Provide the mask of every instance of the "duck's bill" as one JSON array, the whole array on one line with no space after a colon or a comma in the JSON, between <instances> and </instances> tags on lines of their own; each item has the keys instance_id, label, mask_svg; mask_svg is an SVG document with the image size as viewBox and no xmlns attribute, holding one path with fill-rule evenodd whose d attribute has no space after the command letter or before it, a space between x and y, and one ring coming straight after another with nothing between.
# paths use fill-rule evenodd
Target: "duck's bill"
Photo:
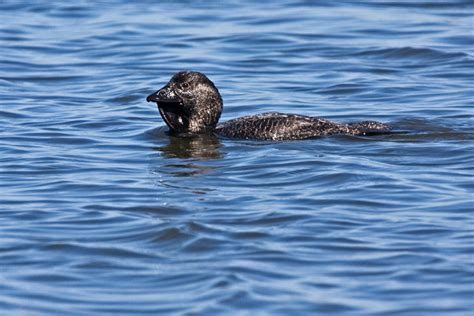
<instances>
[{"instance_id":1,"label":"duck's bill","mask_svg":"<svg viewBox=\"0 0 474 316\"><path fill-rule=\"evenodd\" d=\"M151 102L174 103L180 103L181 101L180 97L168 86L166 86L161 89L149 95L146 99L147 102Z\"/></svg>"}]
</instances>

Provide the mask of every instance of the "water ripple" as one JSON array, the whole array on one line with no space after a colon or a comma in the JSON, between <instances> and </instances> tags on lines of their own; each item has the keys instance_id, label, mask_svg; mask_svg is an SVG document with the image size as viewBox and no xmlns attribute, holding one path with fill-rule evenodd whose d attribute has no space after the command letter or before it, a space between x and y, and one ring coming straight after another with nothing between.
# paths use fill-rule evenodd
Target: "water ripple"
<instances>
[{"instance_id":1,"label":"water ripple","mask_svg":"<svg viewBox=\"0 0 474 316\"><path fill-rule=\"evenodd\" d=\"M0 191L0 309L3 313L44 315L139 314L212 314L472 315L474 290L472 207L473 194L472 167L474 163L473 98L472 1L350 1L334 2L288 1L255 3L250 1L133 3L117 0L93 3L39 3L6 0L0 3L0 121ZM226 104L222 120L269 110L319 116L343 122L378 120L392 125L394 134L375 137L340 136L293 142L252 142L205 136L183 138L170 136L154 105L147 104L144 97L164 84L174 72L187 68L204 72L217 84Z\"/></svg>"}]
</instances>

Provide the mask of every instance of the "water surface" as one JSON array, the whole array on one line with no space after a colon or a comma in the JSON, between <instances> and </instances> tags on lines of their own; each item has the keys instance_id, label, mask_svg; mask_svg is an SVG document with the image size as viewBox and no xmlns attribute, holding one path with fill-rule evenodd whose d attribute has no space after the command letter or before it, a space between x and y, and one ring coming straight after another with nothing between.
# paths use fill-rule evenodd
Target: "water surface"
<instances>
[{"instance_id":1,"label":"water surface","mask_svg":"<svg viewBox=\"0 0 474 316\"><path fill-rule=\"evenodd\" d=\"M468 315L474 313L474 278L473 153L474 53L472 1L340 1L336 2L288 1L169 2L77 1L73 4L6 0L0 3L0 95L0 309L4 315L218 314L329 315ZM146 96L166 83L174 72L188 68L206 73L219 87L226 106L221 120L266 111L277 111L319 116L337 121L380 120L405 133L372 137L340 136L289 142L261 142L221 139L213 137L180 138L169 136L154 104L145 103Z\"/></svg>"}]
</instances>

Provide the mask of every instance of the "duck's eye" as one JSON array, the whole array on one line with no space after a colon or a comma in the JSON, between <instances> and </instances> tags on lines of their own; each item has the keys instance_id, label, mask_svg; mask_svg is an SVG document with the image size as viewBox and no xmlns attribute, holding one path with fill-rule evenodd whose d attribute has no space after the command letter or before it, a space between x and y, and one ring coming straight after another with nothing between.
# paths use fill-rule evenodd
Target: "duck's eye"
<instances>
[{"instance_id":1,"label":"duck's eye","mask_svg":"<svg viewBox=\"0 0 474 316\"><path fill-rule=\"evenodd\" d=\"M185 89L189 88L189 84L186 82L182 82L184 83L181 83L180 87L183 89Z\"/></svg>"}]
</instances>

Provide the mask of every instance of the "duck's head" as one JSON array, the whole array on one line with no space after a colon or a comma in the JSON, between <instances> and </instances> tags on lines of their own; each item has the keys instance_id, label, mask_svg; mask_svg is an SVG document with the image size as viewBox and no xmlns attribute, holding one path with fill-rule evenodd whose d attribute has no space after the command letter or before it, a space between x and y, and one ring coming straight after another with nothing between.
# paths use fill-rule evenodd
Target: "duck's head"
<instances>
[{"instance_id":1,"label":"duck's head","mask_svg":"<svg viewBox=\"0 0 474 316\"><path fill-rule=\"evenodd\" d=\"M198 72L184 71L175 74L165 86L147 97L147 102L156 102L161 116L172 132L192 134L209 132L215 128L221 114L223 106L223 102L220 93L211 80L210 80L203 74Z\"/></svg>"}]
</instances>

